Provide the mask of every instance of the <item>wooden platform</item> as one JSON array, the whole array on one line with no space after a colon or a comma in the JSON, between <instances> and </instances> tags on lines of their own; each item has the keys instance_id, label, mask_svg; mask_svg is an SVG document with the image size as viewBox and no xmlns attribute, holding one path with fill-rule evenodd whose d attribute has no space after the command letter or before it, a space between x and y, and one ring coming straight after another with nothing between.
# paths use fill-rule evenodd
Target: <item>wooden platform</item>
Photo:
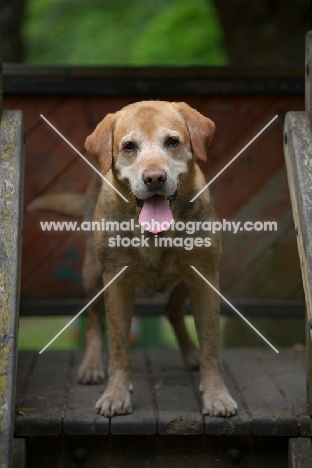
<instances>
[{"instance_id":1,"label":"wooden platform","mask_svg":"<svg viewBox=\"0 0 312 468\"><path fill-rule=\"evenodd\" d=\"M239 407L238 415L232 418L203 418L200 411L199 376L197 371L187 371L182 364L179 353L169 350L158 349L149 351L138 350L132 351L133 414L109 419L95 414L94 405L105 386L82 386L77 383L77 371L81 356L81 352L47 351L40 355L36 352L19 352L17 391L17 407L15 427L16 436L93 435L152 435L156 434L167 435L187 434L279 436L295 437L299 435L310 435L310 420L306 415L306 376L304 351L284 350L277 354L270 350L228 349L223 352L223 365L226 382L234 398L238 401Z\"/></svg>"}]
</instances>

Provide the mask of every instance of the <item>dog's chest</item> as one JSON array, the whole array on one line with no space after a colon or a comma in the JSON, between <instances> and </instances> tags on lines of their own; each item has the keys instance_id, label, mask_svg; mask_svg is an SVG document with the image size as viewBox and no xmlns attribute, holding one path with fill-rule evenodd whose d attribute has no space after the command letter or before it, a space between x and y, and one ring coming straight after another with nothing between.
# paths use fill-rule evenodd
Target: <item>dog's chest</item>
<instances>
[{"instance_id":1,"label":"dog's chest","mask_svg":"<svg viewBox=\"0 0 312 468\"><path fill-rule=\"evenodd\" d=\"M165 249L141 247L137 252L138 257L137 258L138 286L144 290L150 292L165 292L171 289L179 280L179 276L177 273L176 262L172 251Z\"/></svg>"}]
</instances>

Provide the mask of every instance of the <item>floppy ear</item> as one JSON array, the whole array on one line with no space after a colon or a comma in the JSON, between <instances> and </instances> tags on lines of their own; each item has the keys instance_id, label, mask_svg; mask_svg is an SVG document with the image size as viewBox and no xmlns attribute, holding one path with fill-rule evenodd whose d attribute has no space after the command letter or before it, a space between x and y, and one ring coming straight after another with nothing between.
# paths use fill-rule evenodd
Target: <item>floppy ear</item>
<instances>
[{"instance_id":1,"label":"floppy ear","mask_svg":"<svg viewBox=\"0 0 312 468\"><path fill-rule=\"evenodd\" d=\"M199 159L203 160L207 160L207 149L211 141L214 134L215 129L215 125L213 121L199 113L198 111L192 108L184 102L178 103L172 103L176 109L180 111L183 115L185 119L189 132L193 150L195 154Z\"/></svg>"},{"instance_id":2,"label":"floppy ear","mask_svg":"<svg viewBox=\"0 0 312 468\"><path fill-rule=\"evenodd\" d=\"M99 123L91 135L88 136L85 142L84 146L89 156L95 160L98 163L101 173L106 174L110 168L112 163L113 149L113 127L115 120L115 114L107 114L105 118Z\"/></svg>"}]
</instances>

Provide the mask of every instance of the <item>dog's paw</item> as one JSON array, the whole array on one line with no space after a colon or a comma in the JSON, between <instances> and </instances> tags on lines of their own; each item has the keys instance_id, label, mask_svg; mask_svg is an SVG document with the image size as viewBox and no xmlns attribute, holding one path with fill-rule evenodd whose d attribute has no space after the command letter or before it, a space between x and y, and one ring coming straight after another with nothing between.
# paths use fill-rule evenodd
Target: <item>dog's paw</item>
<instances>
[{"instance_id":1,"label":"dog's paw","mask_svg":"<svg viewBox=\"0 0 312 468\"><path fill-rule=\"evenodd\" d=\"M109 417L120 415L124 415L132 412L131 399L131 391L126 389L122 387L107 389L102 396L97 402L95 406L96 412L104 416Z\"/></svg>"},{"instance_id":2,"label":"dog's paw","mask_svg":"<svg viewBox=\"0 0 312 468\"><path fill-rule=\"evenodd\" d=\"M203 406L202 413L205 415L209 415L210 417L217 416L229 417L237 414L237 404L234 400L230 395L226 389L224 389L218 392L216 391L202 391L202 398Z\"/></svg>"},{"instance_id":3,"label":"dog's paw","mask_svg":"<svg viewBox=\"0 0 312 468\"><path fill-rule=\"evenodd\" d=\"M95 385L99 384L104 381L105 374L103 365L101 361L92 360L84 359L79 367L78 376L79 383L85 385Z\"/></svg>"}]
</instances>

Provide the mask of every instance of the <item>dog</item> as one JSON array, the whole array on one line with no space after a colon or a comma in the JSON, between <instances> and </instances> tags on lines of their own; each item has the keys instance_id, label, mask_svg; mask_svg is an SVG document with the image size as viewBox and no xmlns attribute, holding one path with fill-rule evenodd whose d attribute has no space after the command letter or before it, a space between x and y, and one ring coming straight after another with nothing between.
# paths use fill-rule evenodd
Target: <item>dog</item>
<instances>
[{"instance_id":1,"label":"dog","mask_svg":"<svg viewBox=\"0 0 312 468\"><path fill-rule=\"evenodd\" d=\"M190 266L193 265L218 289L218 268L221 252L220 233L210 234L208 245L205 231L201 230L192 235L200 239L192 249L183 248L183 242L188 235L184 232L178 233L182 246L172 247L167 241L176 239L177 233L172 229L162 230L164 223L168 226L174 222L200 222L217 220L207 187L192 203L192 199L205 185L204 175L195 160L207 160L207 149L214 134L215 126L211 120L183 102L145 101L128 105L116 113L107 115L86 139L85 146L88 156L96 162L101 173L119 193L99 177L94 178L86 195L47 195L32 202L30 209L52 209L69 214L83 215L85 220L111 220L119 223L132 219L136 220L135 228L128 232L118 232L122 239L140 239L144 226L144 244L125 247L112 242L112 231L101 230L88 234L85 259L83 269L83 280L87 297L91 299L127 265L126 270L115 279L104 292L104 298L107 322L109 350L108 383L103 394L96 404L96 412L108 417L132 412L131 395L130 364L128 342L137 286L145 291L170 292L165 310L174 330L184 360L191 368L199 365L203 415L231 417L237 413L237 405L229 393L222 377L219 346L219 297ZM105 378L102 358L103 300L101 296L89 306L86 351L78 373L81 384L98 384ZM184 324L184 302L189 299L199 340L199 351L194 345ZM166 238L167 244L155 245L155 240Z\"/></svg>"}]
</instances>

